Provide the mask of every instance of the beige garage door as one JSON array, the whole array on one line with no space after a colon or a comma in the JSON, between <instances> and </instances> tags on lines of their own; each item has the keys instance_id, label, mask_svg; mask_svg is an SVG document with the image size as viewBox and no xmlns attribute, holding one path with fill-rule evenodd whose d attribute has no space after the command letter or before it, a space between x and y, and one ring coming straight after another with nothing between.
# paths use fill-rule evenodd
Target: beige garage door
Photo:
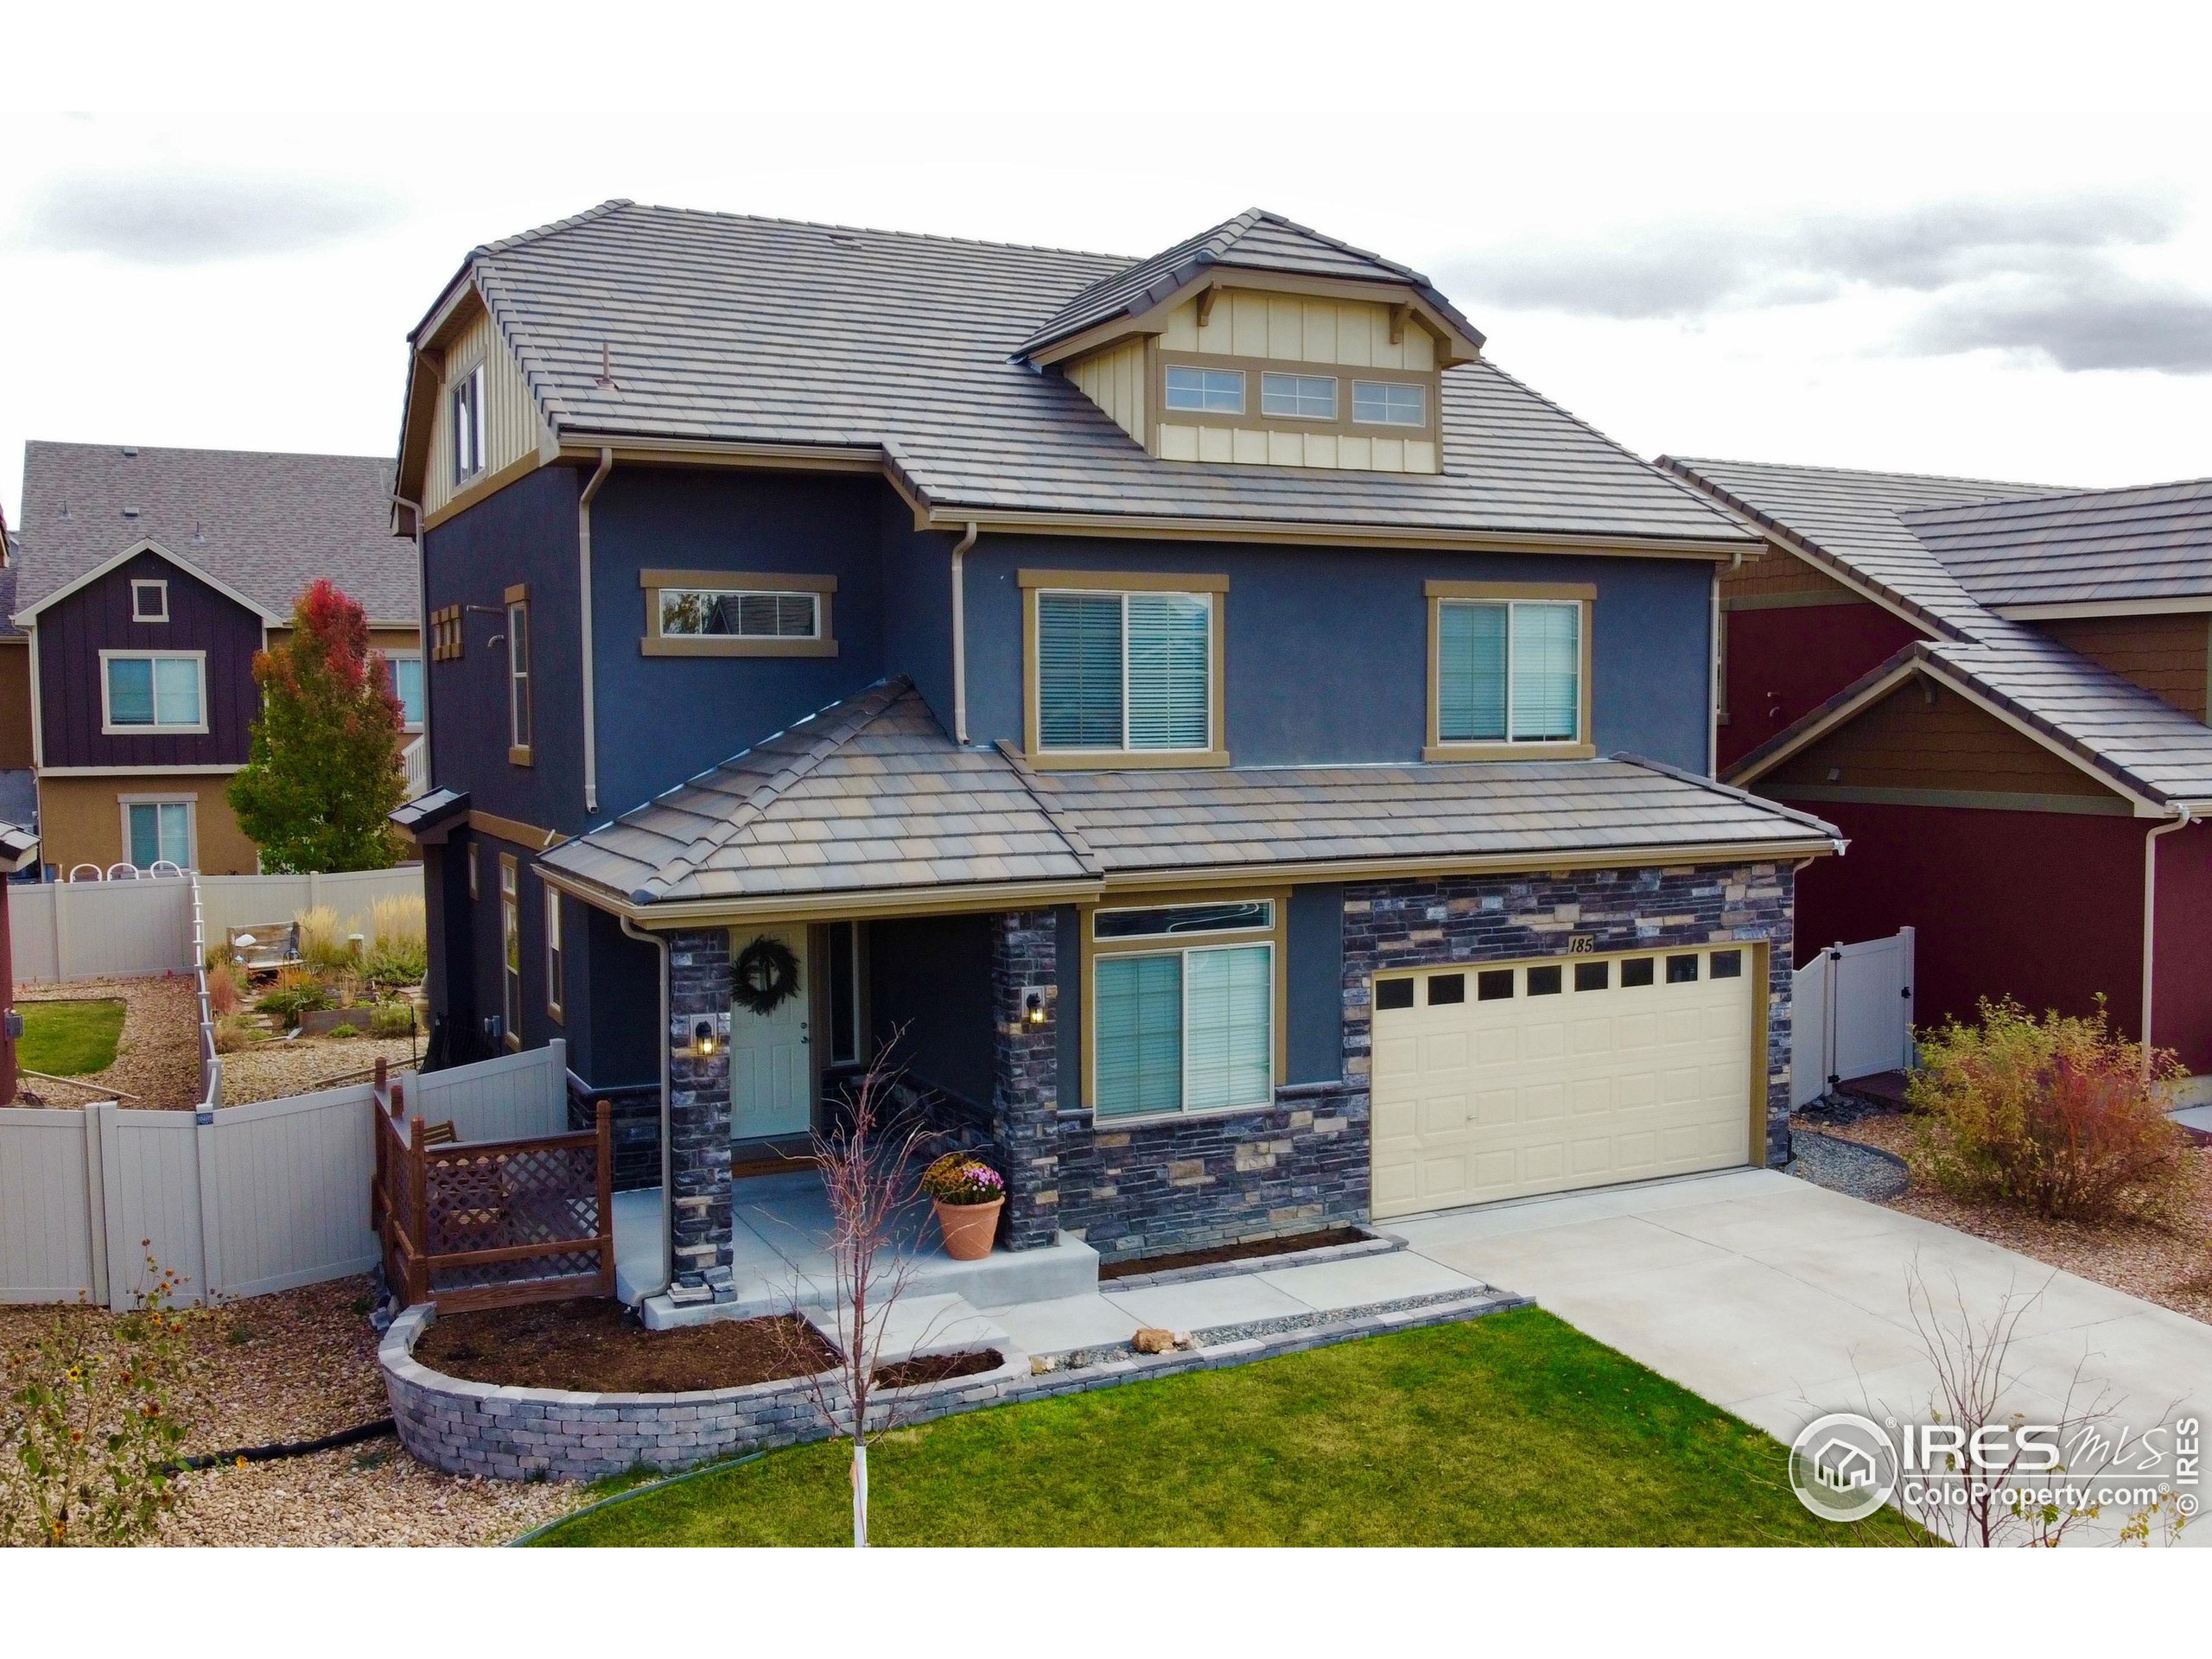
<instances>
[{"instance_id":1,"label":"beige garage door","mask_svg":"<svg viewBox=\"0 0 2212 1659\"><path fill-rule=\"evenodd\" d=\"M1747 946L1436 969L1376 978L1372 1056L1373 1210L1377 1217L1748 1163L1753 1117L1754 952Z\"/></svg>"}]
</instances>

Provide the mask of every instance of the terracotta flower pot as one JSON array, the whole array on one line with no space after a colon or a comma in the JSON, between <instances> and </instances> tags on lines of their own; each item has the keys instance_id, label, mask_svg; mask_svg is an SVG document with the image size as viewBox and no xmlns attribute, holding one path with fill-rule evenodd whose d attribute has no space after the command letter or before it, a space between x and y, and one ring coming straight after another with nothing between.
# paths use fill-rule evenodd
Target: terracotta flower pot
<instances>
[{"instance_id":1,"label":"terracotta flower pot","mask_svg":"<svg viewBox=\"0 0 2212 1659\"><path fill-rule=\"evenodd\" d=\"M957 1261L979 1260L991 1253L1000 1216L1006 1202L1002 1197L985 1204L954 1205L934 1199L932 1205L942 1233L947 1254Z\"/></svg>"}]
</instances>

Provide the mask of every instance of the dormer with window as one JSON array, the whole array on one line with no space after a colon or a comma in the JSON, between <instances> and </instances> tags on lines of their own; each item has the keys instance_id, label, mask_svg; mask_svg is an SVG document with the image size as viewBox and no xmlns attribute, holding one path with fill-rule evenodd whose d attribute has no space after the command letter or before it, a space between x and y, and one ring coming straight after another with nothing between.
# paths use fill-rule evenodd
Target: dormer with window
<instances>
[{"instance_id":1,"label":"dormer with window","mask_svg":"<svg viewBox=\"0 0 2212 1659\"><path fill-rule=\"evenodd\" d=\"M1441 470L1441 371L1478 355L1482 339L1420 274L1256 211L1085 290L1022 348L1031 364L1066 376L1151 454L1165 461L1407 473Z\"/></svg>"}]
</instances>

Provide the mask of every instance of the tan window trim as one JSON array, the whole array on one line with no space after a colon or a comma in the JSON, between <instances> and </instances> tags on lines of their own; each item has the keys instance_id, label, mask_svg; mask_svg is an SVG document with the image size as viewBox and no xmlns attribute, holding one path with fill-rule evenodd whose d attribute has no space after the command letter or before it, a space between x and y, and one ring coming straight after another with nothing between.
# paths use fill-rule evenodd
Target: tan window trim
<instances>
[{"instance_id":1,"label":"tan window trim","mask_svg":"<svg viewBox=\"0 0 2212 1659\"><path fill-rule=\"evenodd\" d=\"M511 1050L519 1050L523 1044L518 1029L522 1006L520 967L522 929L518 862L514 855L499 854L500 948L501 951L501 1010L504 1046ZM511 969L507 964L505 932L510 906L512 912L516 938L516 965ZM508 996L510 976L514 981L512 1008Z\"/></svg>"},{"instance_id":2,"label":"tan window trim","mask_svg":"<svg viewBox=\"0 0 2212 1659\"><path fill-rule=\"evenodd\" d=\"M1108 903L1077 906L1080 950L1082 1109L1091 1113L1095 1129L1101 1133L1271 1109L1287 1074L1287 938L1290 891L1287 887L1249 889L1116 893ZM1272 945L1272 1071L1268 1100L1255 1104L1101 1117L1096 1111L1096 1057L1095 961L1101 955L1163 955L1196 946L1238 944L1265 944ZM1095 915L1101 909L1116 910L1185 904L1217 904L1264 899L1274 903L1272 927L1103 941L1094 939Z\"/></svg>"},{"instance_id":3,"label":"tan window trim","mask_svg":"<svg viewBox=\"0 0 2212 1659\"><path fill-rule=\"evenodd\" d=\"M834 598L838 584L836 577L824 575L650 569L639 572L644 606L644 629L640 642L641 655L655 657L834 658L840 653L834 630ZM813 638L757 639L727 636L664 636L659 632L660 594L664 588L703 588L817 594L817 635Z\"/></svg>"},{"instance_id":4,"label":"tan window trim","mask_svg":"<svg viewBox=\"0 0 2212 1659\"><path fill-rule=\"evenodd\" d=\"M558 889L540 880L545 903L545 948L546 1014L556 1021L565 1024L563 1001L555 995L556 982L565 990L566 948L560 909L561 894Z\"/></svg>"},{"instance_id":5,"label":"tan window trim","mask_svg":"<svg viewBox=\"0 0 2212 1659\"><path fill-rule=\"evenodd\" d=\"M506 755L510 766L529 767L534 765L536 652L536 629L530 617L528 583L507 585L504 592L506 664L505 671L511 741ZM519 710L524 719L518 722L517 682L513 619L516 608L521 608L528 637L528 657L522 669ZM512 742L518 723L524 725L532 743Z\"/></svg>"},{"instance_id":6,"label":"tan window trim","mask_svg":"<svg viewBox=\"0 0 2212 1659\"><path fill-rule=\"evenodd\" d=\"M1023 569L1015 573L1023 603L1024 757L1035 770L1101 771L1219 768L1231 764L1225 741L1225 602L1230 579L1224 574L1144 573ZM1210 600L1211 624L1209 673L1211 747L1204 751L1109 750L1046 750L1040 744L1038 594L1046 590L1116 593L1159 592L1205 594Z\"/></svg>"},{"instance_id":7,"label":"tan window trim","mask_svg":"<svg viewBox=\"0 0 2212 1659\"><path fill-rule=\"evenodd\" d=\"M1575 759L1590 759L1597 753L1592 741L1593 616L1596 585L1585 583L1502 583L1430 579L1425 585L1427 612L1427 715L1423 760L1429 763ZM1445 742L1440 737L1440 602L1451 599L1504 603L1516 600L1580 602L1580 607L1578 729L1582 736L1574 741Z\"/></svg>"}]
</instances>

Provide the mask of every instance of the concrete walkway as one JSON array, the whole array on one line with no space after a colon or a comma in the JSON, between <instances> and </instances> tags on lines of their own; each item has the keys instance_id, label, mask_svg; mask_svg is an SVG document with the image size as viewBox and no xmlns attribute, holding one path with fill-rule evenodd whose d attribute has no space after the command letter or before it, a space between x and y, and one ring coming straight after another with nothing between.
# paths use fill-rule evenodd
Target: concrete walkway
<instances>
[{"instance_id":1,"label":"concrete walkway","mask_svg":"<svg viewBox=\"0 0 2212 1659\"><path fill-rule=\"evenodd\" d=\"M1774 1171L1746 1171L1387 1223L1433 1262L1523 1294L1583 1331L1789 1442L1813 1416L1873 1405L1903 1420L1926 1421L1935 1370L1914 1325L1908 1286L1916 1268L1948 1325L1958 1326L1961 1300L1975 1323L1987 1322L2008 1292L2039 1297L2021 1319L2007 1366L2008 1407L2037 1420L2059 1413L2071 1389L2077 1413L2104 1391L2111 1419L2145 1430L2185 1412L2212 1418L2212 1326L1937 1224L1816 1187ZM2198 1520L2187 1541L2212 1544L2212 1522Z\"/></svg>"}]
</instances>

